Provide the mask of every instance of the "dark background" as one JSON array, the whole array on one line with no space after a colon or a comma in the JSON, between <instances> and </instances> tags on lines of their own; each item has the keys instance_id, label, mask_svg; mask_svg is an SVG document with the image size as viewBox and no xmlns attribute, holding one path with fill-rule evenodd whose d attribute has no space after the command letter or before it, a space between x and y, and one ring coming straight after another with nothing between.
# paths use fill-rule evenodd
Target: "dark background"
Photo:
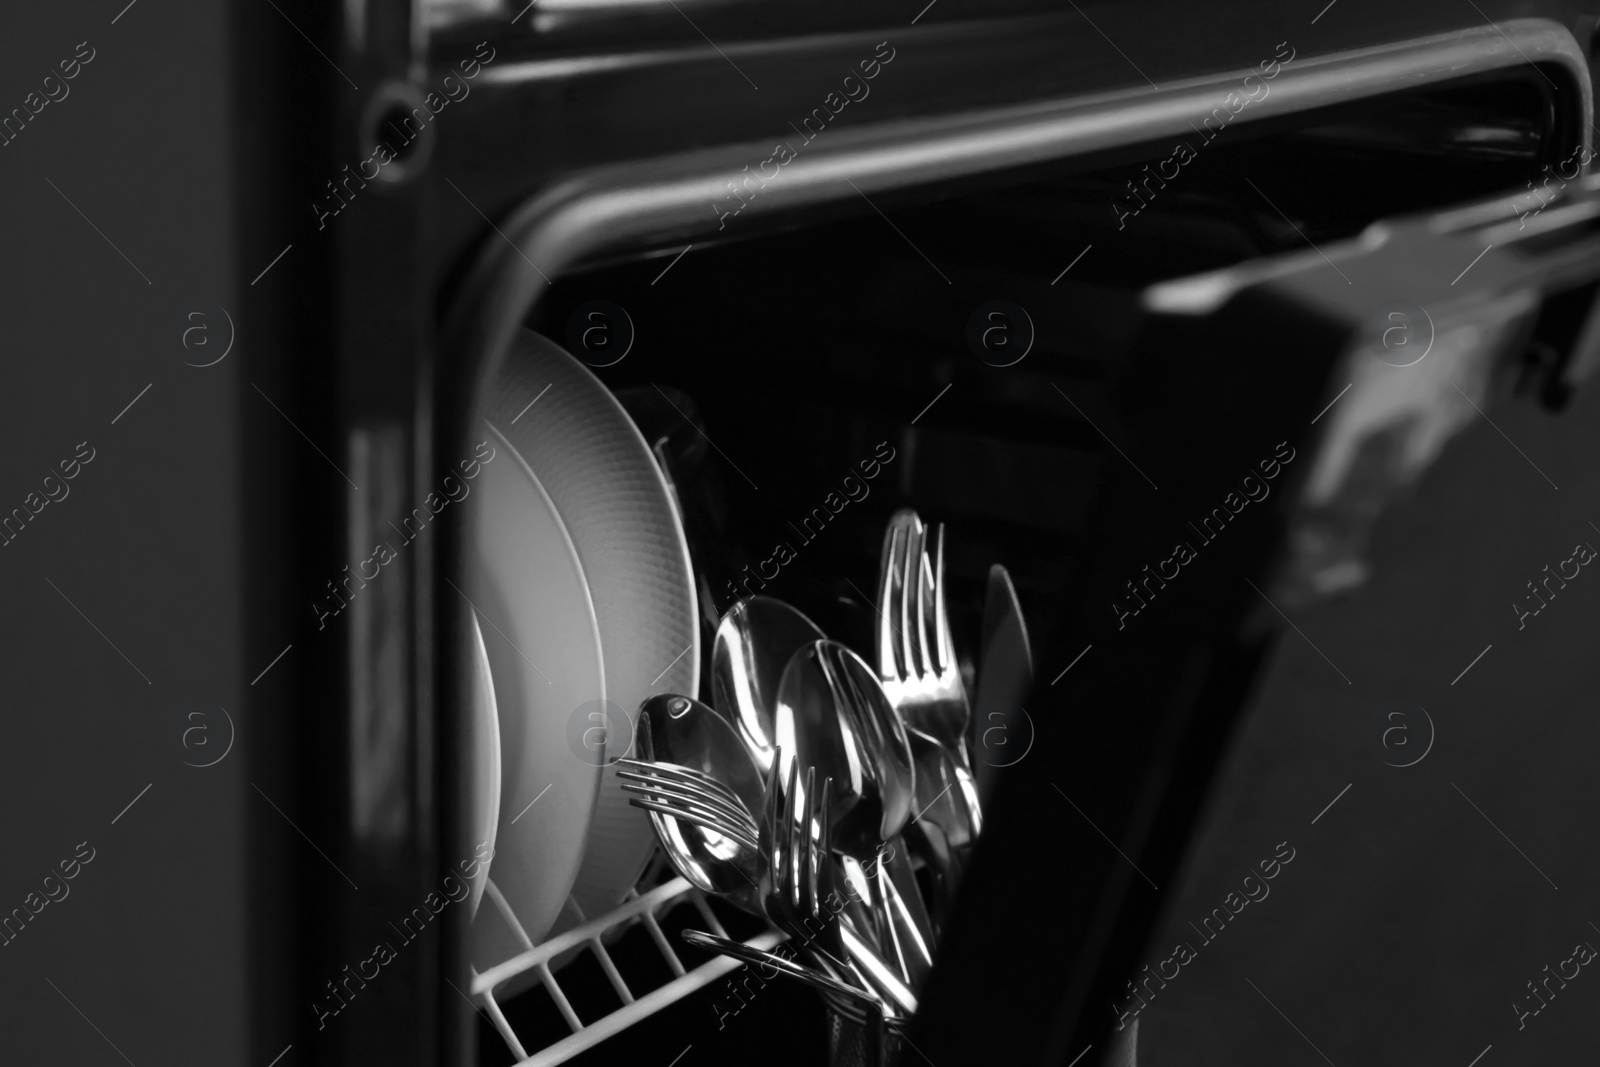
<instances>
[{"instance_id":1,"label":"dark background","mask_svg":"<svg viewBox=\"0 0 1600 1067\"><path fill-rule=\"evenodd\" d=\"M230 124L231 51L224 4L141 0L112 24L127 0L6 5L0 15L0 96L7 114L85 39L96 52L60 102L50 103L0 155L0 495L8 512L83 440L96 450L62 502L49 504L0 555L0 714L5 740L0 745L0 905L8 913L85 840L96 856L0 955L0 1062L121 1064L107 1040L135 1063L267 1064L284 1046L253 1048L246 1034L246 806L257 798L242 771L253 724L244 714L244 691L279 648L245 647L242 586L251 563L243 554L241 389L247 391L252 355L247 322L230 357L210 369L180 344L187 311L208 308L218 355L226 328L213 306L224 303L239 323L234 266L232 145L241 132ZM220 747L225 707L239 734L230 756L211 768L186 767L181 740L191 702L207 705ZM111 422L149 384L151 389L112 426ZM152 788L112 825L147 784Z\"/></svg>"}]
</instances>

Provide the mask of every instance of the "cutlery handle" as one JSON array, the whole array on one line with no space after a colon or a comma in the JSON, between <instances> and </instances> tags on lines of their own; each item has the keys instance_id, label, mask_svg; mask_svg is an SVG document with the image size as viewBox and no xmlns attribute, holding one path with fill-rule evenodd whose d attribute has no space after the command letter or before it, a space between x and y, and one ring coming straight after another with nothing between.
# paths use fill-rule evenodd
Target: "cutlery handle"
<instances>
[{"instance_id":1,"label":"cutlery handle","mask_svg":"<svg viewBox=\"0 0 1600 1067\"><path fill-rule=\"evenodd\" d=\"M933 940L932 925L915 878L903 840L897 840L891 858L879 865L875 873L880 894L878 902L885 920L884 924L901 964L901 974L909 986L919 989L932 968Z\"/></svg>"},{"instance_id":2,"label":"cutlery handle","mask_svg":"<svg viewBox=\"0 0 1600 1067\"><path fill-rule=\"evenodd\" d=\"M861 939L849 922L841 922L841 934L847 955L879 993L884 994L905 1016L913 1015L918 1007L915 995L887 963Z\"/></svg>"},{"instance_id":3,"label":"cutlery handle","mask_svg":"<svg viewBox=\"0 0 1600 1067\"><path fill-rule=\"evenodd\" d=\"M757 949L734 940L697 930L687 929L682 932L682 939L692 945L714 951L756 966L771 967L779 973L808 985L816 989L863 1002L880 1013L883 1004L872 994L837 981L815 970L766 950Z\"/></svg>"},{"instance_id":4,"label":"cutlery handle","mask_svg":"<svg viewBox=\"0 0 1600 1067\"><path fill-rule=\"evenodd\" d=\"M887 1032L883 1025L872 1019L862 1022L852 1019L830 1006L827 1014L829 1029L828 1046L829 1052L828 1067L883 1067L892 1062L898 1062L897 1053L902 1043Z\"/></svg>"},{"instance_id":5,"label":"cutlery handle","mask_svg":"<svg viewBox=\"0 0 1600 1067\"><path fill-rule=\"evenodd\" d=\"M919 821L908 825L902 834L912 852L921 859L931 881L932 898L928 903L936 943L953 908L957 887L960 881L961 863L943 831L931 822Z\"/></svg>"}]
</instances>

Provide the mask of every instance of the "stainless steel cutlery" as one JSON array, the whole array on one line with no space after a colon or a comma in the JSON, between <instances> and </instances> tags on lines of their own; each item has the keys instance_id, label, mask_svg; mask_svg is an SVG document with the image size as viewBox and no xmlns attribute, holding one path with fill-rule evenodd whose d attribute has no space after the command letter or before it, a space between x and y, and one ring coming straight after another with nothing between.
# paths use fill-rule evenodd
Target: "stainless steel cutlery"
<instances>
[{"instance_id":1,"label":"stainless steel cutlery","mask_svg":"<svg viewBox=\"0 0 1600 1067\"><path fill-rule=\"evenodd\" d=\"M796 958L775 955L701 931L684 932L690 942L759 965L817 989L836 1016L872 1032L872 1048L892 1046L917 1006L917 992L933 967L937 933L952 907L964 865L983 824L970 744L971 710L947 615L944 526L927 527L907 508L890 520L882 550L875 666L824 634L803 614L779 600L757 596L735 606L718 624L712 658L713 707L671 693L646 700L640 713L637 754L618 771L633 804L649 812L668 859L689 882L769 921L786 935ZM991 581L979 686L982 701L1020 699L1032 679L1026 631L1003 567ZM932 888L925 900L918 870Z\"/></svg>"},{"instance_id":2,"label":"stainless steel cutlery","mask_svg":"<svg viewBox=\"0 0 1600 1067\"><path fill-rule=\"evenodd\" d=\"M970 710L950 635L945 601L943 525L934 529L934 560L928 559L927 530L913 510L902 509L894 514L884 541L880 585L880 623L877 636L878 664L882 687L904 722L948 747L962 766L968 766L965 739Z\"/></svg>"},{"instance_id":3,"label":"stainless steel cutlery","mask_svg":"<svg viewBox=\"0 0 1600 1067\"><path fill-rule=\"evenodd\" d=\"M810 619L787 603L758 595L738 603L726 613L716 628L712 654L712 704L735 726L762 772L770 768L774 746L773 731L779 683L794 652L826 636Z\"/></svg>"},{"instance_id":4,"label":"stainless steel cutlery","mask_svg":"<svg viewBox=\"0 0 1600 1067\"><path fill-rule=\"evenodd\" d=\"M753 965L770 968L775 972L813 987L821 992L834 994L856 1002L866 1009L877 1009L880 1003L874 995L836 979L815 967L811 967L771 951L755 948L738 941L703 931L689 929L682 932L683 940L690 944L736 958Z\"/></svg>"},{"instance_id":5,"label":"stainless steel cutlery","mask_svg":"<svg viewBox=\"0 0 1600 1067\"><path fill-rule=\"evenodd\" d=\"M1023 757L1032 739L1032 730L1024 730L1017 718L1032 688L1034 676L1030 638L1010 574L1002 564L993 564L990 569L984 611L974 717L969 733L969 743L980 801L986 803L992 795L1000 769Z\"/></svg>"}]
</instances>

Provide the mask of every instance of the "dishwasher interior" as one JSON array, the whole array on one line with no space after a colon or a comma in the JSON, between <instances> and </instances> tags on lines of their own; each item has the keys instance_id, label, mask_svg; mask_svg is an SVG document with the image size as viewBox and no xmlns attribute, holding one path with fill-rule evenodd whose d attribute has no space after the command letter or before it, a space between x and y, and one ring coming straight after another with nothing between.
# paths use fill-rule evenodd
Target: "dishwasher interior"
<instances>
[{"instance_id":1,"label":"dishwasher interior","mask_svg":"<svg viewBox=\"0 0 1600 1067\"><path fill-rule=\"evenodd\" d=\"M878 609L873 600L885 522L903 505L948 528L945 558L953 640L970 681L990 564L1005 564L1037 644L1051 646L1057 605L1080 594L1105 554L1089 518L1103 497L1106 465L1119 465L1135 365L1172 333L1151 334L1144 292L1154 283L1355 238L1373 222L1489 197L1526 195L1561 162L1576 134L1539 70L1530 66L1235 126L1208 123L1193 134L1028 168L866 196L845 186L836 199L763 229L736 220L686 247L643 247L556 277L523 324L581 358L621 403L669 473L692 559L702 638L701 700L709 701L711 633L729 607L756 594L786 599L864 657L870 657ZM604 934L605 955L574 948L550 962L560 993L529 972L496 991L498 1019L479 1012L480 1063L505 1065L568 1041L548 1062L603 1063L647 1049L670 1059L674 1032L707 1035L695 1062L734 1062L742 1056L709 1037L726 1027L783 1028L782 1063L824 1060L820 1001L783 983L706 982L612 1036L599 1022L711 957L678 941L678 930L707 920L737 938L755 937L762 924L729 908L684 896L643 923L636 913ZM638 892L667 883L673 873L658 852ZM1240 336L1237 345L1276 345L1293 358L1292 339ZM1197 344L1195 359L1228 361L1226 346ZM595 1041L571 1043L573 1033L589 1028Z\"/></svg>"}]
</instances>

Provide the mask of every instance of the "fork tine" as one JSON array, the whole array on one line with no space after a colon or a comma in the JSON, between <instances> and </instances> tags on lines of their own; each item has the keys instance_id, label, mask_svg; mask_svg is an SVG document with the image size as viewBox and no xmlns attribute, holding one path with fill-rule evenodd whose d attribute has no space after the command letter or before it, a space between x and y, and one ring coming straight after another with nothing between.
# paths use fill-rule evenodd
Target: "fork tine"
<instances>
[{"instance_id":1,"label":"fork tine","mask_svg":"<svg viewBox=\"0 0 1600 1067\"><path fill-rule=\"evenodd\" d=\"M955 659L949 630L945 594L945 524L939 523L935 533L935 546L936 560L933 572L933 606L937 662L936 671L942 675L953 666Z\"/></svg>"},{"instance_id":2,"label":"fork tine","mask_svg":"<svg viewBox=\"0 0 1600 1067\"><path fill-rule=\"evenodd\" d=\"M663 816L669 817L685 824L692 824L726 839L735 841L746 848L755 849L759 844L744 831L728 824L719 817L707 815L671 804L636 797L630 799L630 805Z\"/></svg>"},{"instance_id":3,"label":"fork tine","mask_svg":"<svg viewBox=\"0 0 1600 1067\"><path fill-rule=\"evenodd\" d=\"M817 805L815 786L815 766L808 766L806 773L805 805L801 827L803 838L800 844L801 856L798 868L797 895L802 916L809 917L815 914L815 891L816 869L814 818Z\"/></svg>"},{"instance_id":4,"label":"fork tine","mask_svg":"<svg viewBox=\"0 0 1600 1067\"><path fill-rule=\"evenodd\" d=\"M923 526L919 532L915 562L917 576L915 598L917 625L916 635L918 642L918 668L923 677L937 672L931 638L933 615L932 592L934 585L928 550L928 538L931 527Z\"/></svg>"},{"instance_id":5,"label":"fork tine","mask_svg":"<svg viewBox=\"0 0 1600 1067\"><path fill-rule=\"evenodd\" d=\"M819 817L819 837L818 848L824 858L831 854L832 848L831 805L831 784L834 779L830 776L824 780L821 798Z\"/></svg>"},{"instance_id":6,"label":"fork tine","mask_svg":"<svg viewBox=\"0 0 1600 1067\"><path fill-rule=\"evenodd\" d=\"M718 820L666 804L638 798L630 798L630 805L673 818L679 821L696 825L751 848L757 848L757 843L738 830L728 826Z\"/></svg>"},{"instance_id":7,"label":"fork tine","mask_svg":"<svg viewBox=\"0 0 1600 1067\"><path fill-rule=\"evenodd\" d=\"M617 774L626 783L635 783L640 787L634 791L657 791L673 794L694 802L716 807L727 812L733 817L754 824L755 818L742 798L728 790L703 781L645 774L631 771L622 771Z\"/></svg>"},{"instance_id":8,"label":"fork tine","mask_svg":"<svg viewBox=\"0 0 1600 1067\"><path fill-rule=\"evenodd\" d=\"M763 809L760 826L761 852L773 883L777 884L778 870L775 863L779 793L778 783L779 769L782 764L783 749L779 746L774 749L773 761L765 776L763 798Z\"/></svg>"},{"instance_id":9,"label":"fork tine","mask_svg":"<svg viewBox=\"0 0 1600 1067\"><path fill-rule=\"evenodd\" d=\"M618 777L650 784L659 784L683 790L692 791L709 799L715 799L733 809L749 812L753 819L754 813L741 795L717 779L696 772L689 774L671 773L683 769L662 765L654 765L641 770L622 770L618 772Z\"/></svg>"},{"instance_id":10,"label":"fork tine","mask_svg":"<svg viewBox=\"0 0 1600 1067\"><path fill-rule=\"evenodd\" d=\"M791 905L797 905L797 890L794 883L795 867L795 826L798 759L790 762L779 833L781 845L781 883L785 888L785 896Z\"/></svg>"},{"instance_id":11,"label":"fork tine","mask_svg":"<svg viewBox=\"0 0 1600 1067\"><path fill-rule=\"evenodd\" d=\"M695 772L690 774L674 773L685 769L659 764L635 764L636 769L618 771L618 776L630 780L663 784L682 789L693 790L709 797L716 797L728 803L746 807L742 798L729 787L715 778Z\"/></svg>"},{"instance_id":12,"label":"fork tine","mask_svg":"<svg viewBox=\"0 0 1600 1067\"><path fill-rule=\"evenodd\" d=\"M912 628L913 622L912 613L916 610L915 589L919 583L914 583L912 568L920 550L920 521L913 515L900 549L898 561L897 613L902 654L900 660L900 674L902 678L913 677L920 673L916 657L916 633Z\"/></svg>"},{"instance_id":13,"label":"fork tine","mask_svg":"<svg viewBox=\"0 0 1600 1067\"><path fill-rule=\"evenodd\" d=\"M909 611L905 581L906 561L915 541L915 527L909 520L902 528L897 544L895 567L896 568L894 621L896 626L897 652L896 660L898 677L903 680L914 673L913 660L912 634L908 627Z\"/></svg>"},{"instance_id":14,"label":"fork tine","mask_svg":"<svg viewBox=\"0 0 1600 1067\"><path fill-rule=\"evenodd\" d=\"M827 776L821 787L818 808L818 831L814 861L813 896L813 911L820 911L822 891L831 885L827 876L827 865L831 863L831 796L832 776Z\"/></svg>"},{"instance_id":15,"label":"fork tine","mask_svg":"<svg viewBox=\"0 0 1600 1067\"><path fill-rule=\"evenodd\" d=\"M689 782L719 791L729 796L736 796L732 789L716 776L692 767L651 760L622 759L616 762L636 769L637 773L649 774L682 782Z\"/></svg>"},{"instance_id":16,"label":"fork tine","mask_svg":"<svg viewBox=\"0 0 1600 1067\"><path fill-rule=\"evenodd\" d=\"M721 819L729 825L754 836L757 829L755 821L741 805L736 808L697 795L693 792L664 786L649 786L625 781L621 786L623 791L658 803L686 806L707 816Z\"/></svg>"},{"instance_id":17,"label":"fork tine","mask_svg":"<svg viewBox=\"0 0 1600 1067\"><path fill-rule=\"evenodd\" d=\"M704 793L733 800L740 796L722 782L705 774L682 774L683 768L676 768L665 763L628 763L617 775L638 782L660 782L667 785L677 785L678 789L697 789Z\"/></svg>"},{"instance_id":18,"label":"fork tine","mask_svg":"<svg viewBox=\"0 0 1600 1067\"><path fill-rule=\"evenodd\" d=\"M899 675L896 641L896 613L895 578L898 567L898 544L901 537L901 526L896 517L891 520L886 531L880 562L877 632L876 637L877 664L881 677L891 680Z\"/></svg>"}]
</instances>

